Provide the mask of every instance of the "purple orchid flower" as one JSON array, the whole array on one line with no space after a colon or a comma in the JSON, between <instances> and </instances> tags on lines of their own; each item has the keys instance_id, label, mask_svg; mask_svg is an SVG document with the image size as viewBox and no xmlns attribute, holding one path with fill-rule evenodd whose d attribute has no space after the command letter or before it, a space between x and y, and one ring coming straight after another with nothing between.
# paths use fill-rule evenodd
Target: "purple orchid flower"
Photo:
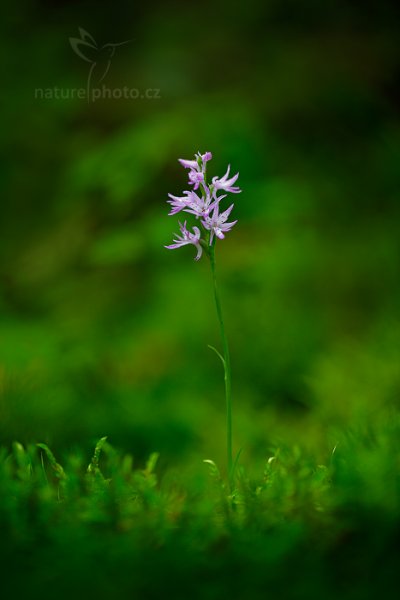
<instances>
[{"instance_id":1,"label":"purple orchid flower","mask_svg":"<svg viewBox=\"0 0 400 600\"><path fill-rule=\"evenodd\" d=\"M190 233L185 222L179 224L181 235L175 234L172 244L164 246L168 249L175 249L187 245L193 245L197 248L196 262L200 259L204 250L205 254L209 258L213 279L214 294L218 318L220 325L223 356L214 347L210 346L216 353L222 361L224 369L225 379L227 449L227 469L229 476L229 488L232 493L234 489L234 474L237 461L233 462L232 445L231 373L229 347L225 331L221 305L218 292L215 263L215 246L216 238L223 240L226 234L238 221L226 222L235 204L231 204L225 211L220 213L220 203L227 195L217 196L218 189L233 193L241 192L240 188L234 185L239 175L239 173L229 179L230 164L223 178L213 177L211 186L207 182L206 163L212 159L212 152L207 152L202 155L199 151L195 156L195 160L178 159L183 167L189 169L189 184L193 186L193 190L183 192L184 196L180 197L168 194L171 207L170 216L181 211L193 214L197 218L201 228L195 226ZM199 193L194 192L200 187Z\"/></svg>"},{"instance_id":2,"label":"purple orchid flower","mask_svg":"<svg viewBox=\"0 0 400 600\"><path fill-rule=\"evenodd\" d=\"M204 184L204 174L203 172L199 172L193 169L189 172L189 184L194 185L194 190L198 189L200 184Z\"/></svg>"},{"instance_id":3,"label":"purple orchid flower","mask_svg":"<svg viewBox=\"0 0 400 600\"><path fill-rule=\"evenodd\" d=\"M195 154L196 160L177 159L182 165L183 167L192 169L197 170L203 170L204 163L209 162L212 158L212 152L207 152L203 154L199 153Z\"/></svg>"},{"instance_id":4,"label":"purple orchid flower","mask_svg":"<svg viewBox=\"0 0 400 600\"><path fill-rule=\"evenodd\" d=\"M184 168L188 168L196 170L198 170L199 165L198 164L197 160L192 160L178 159L178 160L182 165Z\"/></svg>"},{"instance_id":5,"label":"purple orchid flower","mask_svg":"<svg viewBox=\"0 0 400 600\"><path fill-rule=\"evenodd\" d=\"M206 193L205 197L200 197L193 191L184 191L185 196L180 197L168 194L170 200L166 201L172 206L169 215L173 215L183 210L196 216L196 218L207 217L214 206L215 202L219 202L220 199L215 198L211 196L208 189L206 187Z\"/></svg>"},{"instance_id":6,"label":"purple orchid flower","mask_svg":"<svg viewBox=\"0 0 400 600\"><path fill-rule=\"evenodd\" d=\"M239 173L230 178L229 179L230 165L228 165L228 168L225 174L222 178L214 177L212 180L212 184L215 190L219 189L233 193L240 193L241 191L239 187L233 185L236 181L238 179Z\"/></svg>"},{"instance_id":7,"label":"purple orchid flower","mask_svg":"<svg viewBox=\"0 0 400 600\"><path fill-rule=\"evenodd\" d=\"M225 212L220 212L220 203L227 195L217 196L219 190L234 193L241 193L240 188L234 185L238 178L239 173L230 178L230 164L223 178L213 177L211 186L207 184L206 173L206 163L212 159L212 152L199 153L195 155L195 160L178 159L184 168L189 169L189 184L194 187L189 191L184 191L182 196L176 196L169 194L168 204L172 207L168 215L174 215L181 211L192 214L200 221L201 227L193 227L193 233L188 231L185 220L184 224L179 223L181 235L176 235L172 243L165 248L174 249L182 246L191 244L195 246L198 252L194 260L199 260L204 248L207 255L211 256L212 249L208 250L207 245L213 246L216 238L224 239L226 232L230 231L237 221L226 222L234 206L233 203Z\"/></svg>"},{"instance_id":8,"label":"purple orchid flower","mask_svg":"<svg viewBox=\"0 0 400 600\"><path fill-rule=\"evenodd\" d=\"M211 152L207 152L202 155L201 156L200 151L196 156L201 159L201 160L203 164L211 160L212 158L212 154Z\"/></svg>"},{"instance_id":9,"label":"purple orchid flower","mask_svg":"<svg viewBox=\"0 0 400 600\"><path fill-rule=\"evenodd\" d=\"M178 159L182 166L186 168L190 169L189 176L189 184L194 186L193 190L197 190L199 188L200 184L205 185L205 176L206 162L212 159L212 152L207 152L202 155L199 151L195 156L197 160Z\"/></svg>"},{"instance_id":10,"label":"purple orchid flower","mask_svg":"<svg viewBox=\"0 0 400 600\"><path fill-rule=\"evenodd\" d=\"M234 206L234 203L226 210L222 213L219 213L219 202L215 204L215 206L212 215L207 217L202 221L202 225L211 232L209 241L210 245L212 245L214 234L220 239L224 239L225 235L224 234L229 231L237 222L236 220L232 222L228 223L226 221ZM223 196L218 199L220 200L226 196Z\"/></svg>"},{"instance_id":11,"label":"purple orchid flower","mask_svg":"<svg viewBox=\"0 0 400 600\"><path fill-rule=\"evenodd\" d=\"M175 214L193 205L196 201L196 199L193 199L193 195L198 198L194 192L190 191L186 191L182 192L187 196L178 197L168 193L170 200L166 201L171 205L171 210L169 214L170 216Z\"/></svg>"},{"instance_id":12,"label":"purple orchid flower","mask_svg":"<svg viewBox=\"0 0 400 600\"><path fill-rule=\"evenodd\" d=\"M214 208L215 204L219 202L222 198L215 198L211 196L209 190L205 188L206 195L200 198L193 190L191 197L193 201L189 207L182 209L186 212L195 215L197 219L201 217L203 218L208 217L210 212Z\"/></svg>"},{"instance_id":13,"label":"purple orchid flower","mask_svg":"<svg viewBox=\"0 0 400 600\"><path fill-rule=\"evenodd\" d=\"M199 228L195 226L193 229L194 233L191 233L187 230L186 221L183 224L179 223L180 228L182 236L175 234L176 239L173 240L173 244L165 246L168 249L175 249L181 247L185 245L192 244L197 248L197 254L194 260L198 261L201 257L202 253L202 247L200 243L201 232Z\"/></svg>"}]
</instances>

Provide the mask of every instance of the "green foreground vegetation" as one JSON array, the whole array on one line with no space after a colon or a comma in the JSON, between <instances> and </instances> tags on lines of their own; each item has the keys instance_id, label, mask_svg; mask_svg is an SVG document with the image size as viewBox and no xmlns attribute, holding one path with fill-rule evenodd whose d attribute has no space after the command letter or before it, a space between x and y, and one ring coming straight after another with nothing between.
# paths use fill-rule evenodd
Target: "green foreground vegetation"
<instances>
[{"instance_id":1,"label":"green foreground vegetation","mask_svg":"<svg viewBox=\"0 0 400 600\"><path fill-rule=\"evenodd\" d=\"M240 464L236 470L235 489L230 493L215 463L208 461L182 473L157 467L158 454L152 454L145 465L135 465L131 455L120 453L104 437L98 442L91 459L76 451L59 462L45 444L25 446L15 442L11 451L2 450L0 464L0 524L2 533L1 556L3 571L2 587L8 597L44 597L221 598L223 594L233 598L388 598L395 594L398 571L398 544L400 532L400 419L393 413L372 426L365 425L338 437L338 443L324 464L318 464L310 453L298 446L274 448L266 459L263 472L250 476L251 469Z\"/></svg>"}]
</instances>

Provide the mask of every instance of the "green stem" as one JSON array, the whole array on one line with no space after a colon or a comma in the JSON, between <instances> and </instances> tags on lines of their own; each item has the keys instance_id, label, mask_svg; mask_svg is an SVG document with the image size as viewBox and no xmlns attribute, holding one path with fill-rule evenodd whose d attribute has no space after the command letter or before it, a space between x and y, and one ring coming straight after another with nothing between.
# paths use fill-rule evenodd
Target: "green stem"
<instances>
[{"instance_id":1,"label":"green stem","mask_svg":"<svg viewBox=\"0 0 400 600\"><path fill-rule=\"evenodd\" d=\"M220 330L224 359L223 364L224 364L226 407L226 422L227 444L227 460L229 483L232 490L233 476L232 435L232 413L231 390L231 371L229 347L225 329L220 298L218 293L216 272L215 249L214 244L209 248L209 255L213 279L214 295L218 318L220 325Z\"/></svg>"}]
</instances>

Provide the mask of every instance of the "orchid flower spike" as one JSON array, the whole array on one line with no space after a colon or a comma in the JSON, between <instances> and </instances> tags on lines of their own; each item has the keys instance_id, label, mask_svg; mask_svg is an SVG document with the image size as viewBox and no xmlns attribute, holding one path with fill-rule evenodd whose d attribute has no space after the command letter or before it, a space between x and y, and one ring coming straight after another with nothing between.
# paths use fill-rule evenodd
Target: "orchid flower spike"
<instances>
[{"instance_id":1,"label":"orchid flower spike","mask_svg":"<svg viewBox=\"0 0 400 600\"><path fill-rule=\"evenodd\" d=\"M220 206L227 194L218 197L218 190L238 194L241 190L235 184L238 178L239 173L229 179L230 165L222 178L214 177L211 186L207 184L207 172L206 163L212 159L211 151L203 154L199 152L195 155L195 160L178 159L184 168L189 169L189 184L194 186L192 190L183 192L184 196L175 196L170 193L168 202L171 206L170 216L181 211L194 215L200 227L194 226L191 233L187 228L187 222L179 223L181 235L175 235L172 244L164 246L168 249L175 249L187 245L194 245L198 251L194 259L198 261L204 252L209 259L213 278L214 294L218 319L220 324L221 338L223 349L223 357L214 347L210 346L222 360L224 369L226 408L227 457L227 471L229 475L229 489L232 494L235 486L234 475L237 460L233 462L232 441L232 416L230 356L228 341L226 337L221 305L218 293L215 260L215 245L218 239L223 240L226 232L230 231L237 221L226 222L233 209L234 203L221 213Z\"/></svg>"},{"instance_id":2,"label":"orchid flower spike","mask_svg":"<svg viewBox=\"0 0 400 600\"><path fill-rule=\"evenodd\" d=\"M196 260L200 260L204 248L207 255L211 257L208 247L214 245L217 238L223 240L227 232L235 225L237 221L226 222L234 206L233 204L224 211L220 212L220 204L227 194L217 196L219 189L228 193L241 193L239 187L234 185L238 179L239 173L229 178L230 164L223 178L213 177L211 186L207 184L206 173L206 163L212 160L212 152L203 153L197 152L194 160L178 159L182 166L188 170L189 184L194 187L189 191L184 191L182 196L176 196L168 193L170 208L169 215L174 215L182 211L193 215L198 221L200 227L193 227L193 233L188 230L185 222L180 224L180 235L176 235L172 244L164 246L169 249L173 249L192 244L197 248Z\"/></svg>"}]
</instances>

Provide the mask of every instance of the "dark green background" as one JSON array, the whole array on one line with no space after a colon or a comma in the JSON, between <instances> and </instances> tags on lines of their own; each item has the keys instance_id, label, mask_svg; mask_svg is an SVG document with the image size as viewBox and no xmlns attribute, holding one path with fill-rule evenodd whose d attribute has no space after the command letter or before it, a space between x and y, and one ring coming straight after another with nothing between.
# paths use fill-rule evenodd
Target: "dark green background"
<instances>
[{"instance_id":1,"label":"dark green background","mask_svg":"<svg viewBox=\"0 0 400 600\"><path fill-rule=\"evenodd\" d=\"M187 190L186 173L176 161L198 152L213 151L210 175L223 174L230 162L244 193L235 197L237 225L217 249L219 276L232 352L235 448L244 447L243 459L264 458L273 439L310 445L327 454L335 445L335 429L377 416L399 402L400 376L399 270L400 96L399 10L392 2L342 2L249 0L243 3L148 2L144 3L24 2L8 5L3 20L1 113L0 312L0 443L46 441L55 449L88 444L106 434L112 443L141 457L156 449L172 464L210 457L223 462L225 437L223 377L220 363L206 344L219 345L208 261L193 262L194 249L164 250L177 228L178 217L168 217L167 193ZM100 44L132 40L116 52L104 84L110 88L160 89L159 99L48 100L35 98L35 88L85 88L89 66L72 51L68 38L78 36L78 27L84 27Z\"/></svg>"}]
</instances>

